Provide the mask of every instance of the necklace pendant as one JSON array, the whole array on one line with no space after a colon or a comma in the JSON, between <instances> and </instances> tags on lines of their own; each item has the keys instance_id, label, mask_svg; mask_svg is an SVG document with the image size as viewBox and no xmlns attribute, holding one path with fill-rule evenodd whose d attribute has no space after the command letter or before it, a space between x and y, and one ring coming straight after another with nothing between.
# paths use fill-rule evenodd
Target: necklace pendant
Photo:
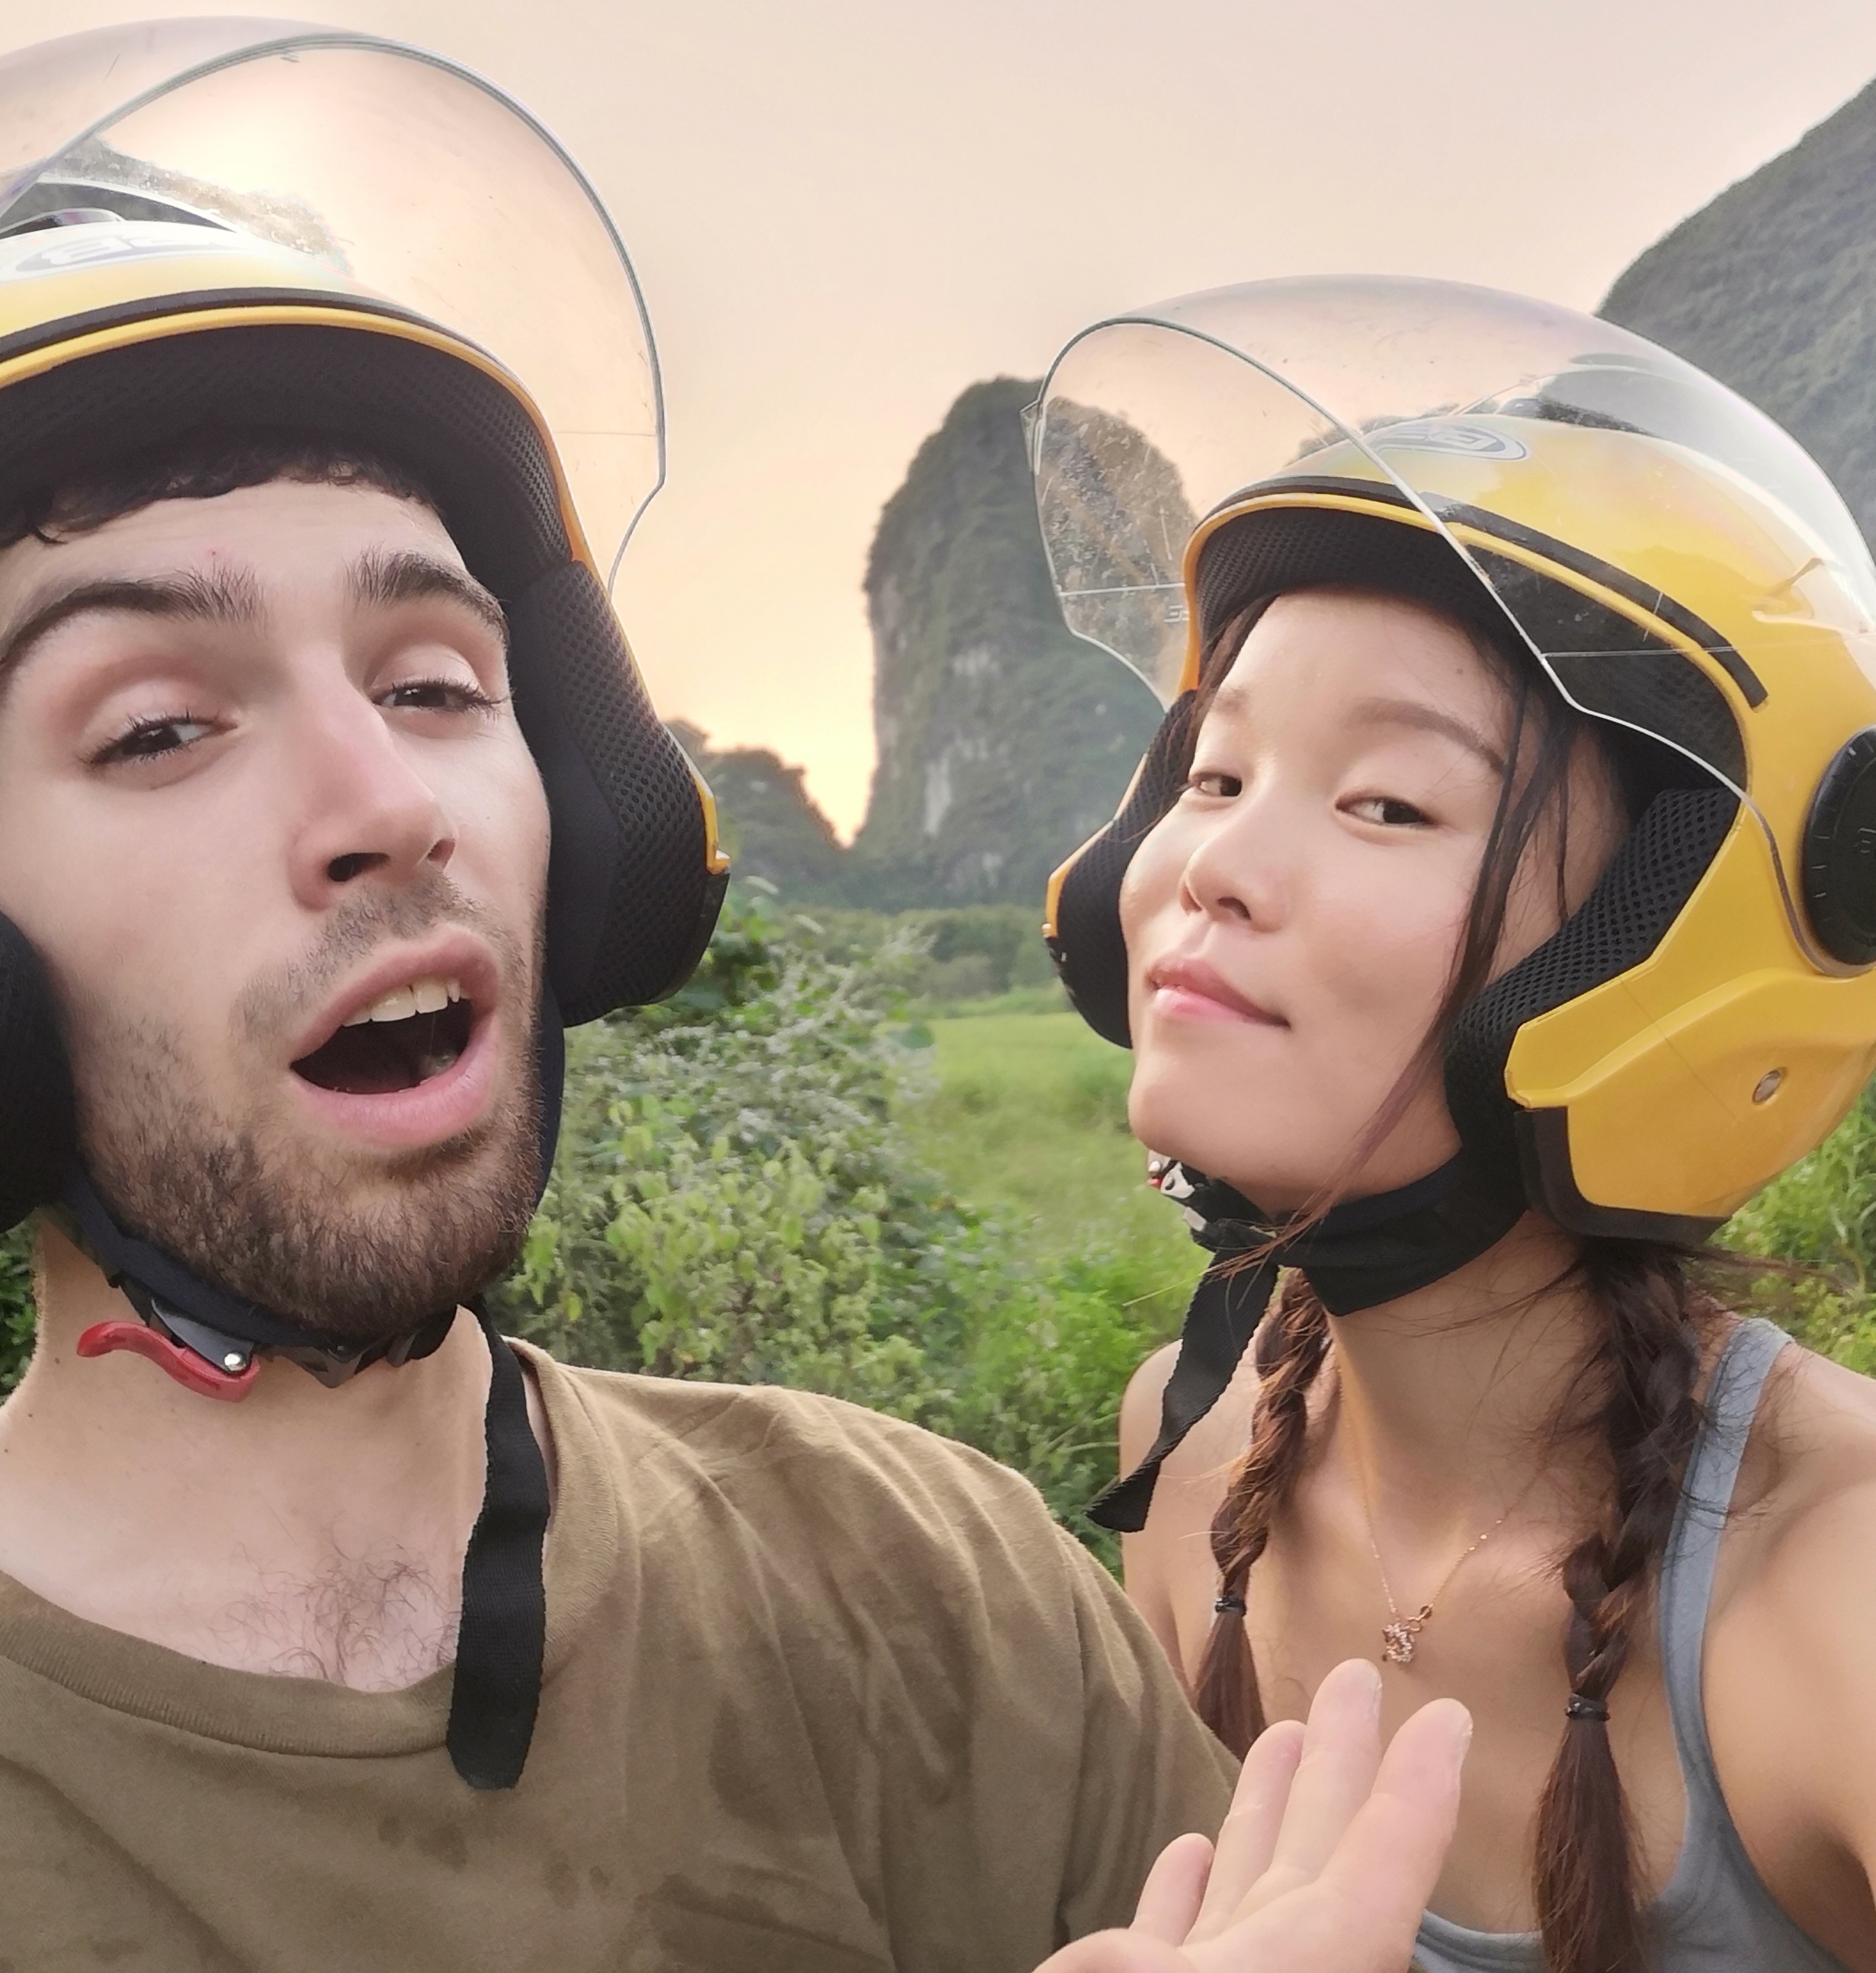
<instances>
[{"instance_id":1,"label":"necklace pendant","mask_svg":"<svg viewBox=\"0 0 1876 1973\"><path fill-rule=\"evenodd\" d=\"M1381 1628L1384 1645L1382 1656L1384 1661L1402 1667L1410 1664L1416 1654L1414 1628L1404 1621L1390 1622Z\"/></svg>"},{"instance_id":2,"label":"necklace pendant","mask_svg":"<svg viewBox=\"0 0 1876 1973\"><path fill-rule=\"evenodd\" d=\"M1383 1661L1404 1667L1411 1664L1416 1655L1418 1635L1432 1613L1429 1606L1412 1618L1397 1618L1382 1627Z\"/></svg>"}]
</instances>

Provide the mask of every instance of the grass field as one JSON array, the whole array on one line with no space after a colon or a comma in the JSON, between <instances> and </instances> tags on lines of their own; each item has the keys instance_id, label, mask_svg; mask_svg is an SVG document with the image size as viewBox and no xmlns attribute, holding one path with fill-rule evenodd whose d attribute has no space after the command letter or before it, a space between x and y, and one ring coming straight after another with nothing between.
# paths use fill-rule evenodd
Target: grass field
<instances>
[{"instance_id":1,"label":"grass field","mask_svg":"<svg viewBox=\"0 0 1876 1973\"><path fill-rule=\"evenodd\" d=\"M1125 1109L1131 1056L1098 1038L1071 1012L1006 1011L992 1008L932 1020L936 1091L907 1108L904 1119L921 1155L959 1196L979 1207L1003 1209L1028 1223L1038 1255L1072 1255L1095 1250L1125 1250L1149 1262L1152 1278L1162 1278L1174 1321L1203 1258L1189 1241L1178 1210L1144 1184L1142 1151L1127 1131Z\"/></svg>"},{"instance_id":2,"label":"grass field","mask_svg":"<svg viewBox=\"0 0 1876 1973\"><path fill-rule=\"evenodd\" d=\"M1143 1153L1126 1127L1126 1101L1132 1057L1101 1040L1044 990L1031 990L931 1017L934 1092L906 1108L904 1119L921 1157L959 1198L1025 1222L1039 1261L1111 1256L1124 1262L1116 1278L1130 1310L1164 1335L1173 1333L1202 1261L1175 1208L1143 1184ZM1876 1272L1876 1094L1859 1104L1832 1137L1748 1204L1721 1236L1721 1244L1798 1268L1730 1287L1812 1347L1867 1375L1876 1375L1876 1317L1871 1307Z\"/></svg>"}]
</instances>

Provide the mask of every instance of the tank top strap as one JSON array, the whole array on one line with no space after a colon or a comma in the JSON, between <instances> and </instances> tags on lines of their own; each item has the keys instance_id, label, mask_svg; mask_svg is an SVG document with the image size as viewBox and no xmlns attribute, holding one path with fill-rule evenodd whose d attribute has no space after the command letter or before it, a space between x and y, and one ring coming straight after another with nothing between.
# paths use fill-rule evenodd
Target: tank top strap
<instances>
[{"instance_id":1,"label":"tank top strap","mask_svg":"<svg viewBox=\"0 0 1876 1973\"><path fill-rule=\"evenodd\" d=\"M1688 1803L1681 1852L1672 1876L1652 1910L1659 1944L1649 1963L1661 1973L1846 1973L1841 1963L1801 1931L1766 1890L1744 1850L1720 1788L1707 1733L1701 1689L1704 1642L1718 1553L1740 1467L1767 1373L1788 1339L1769 1323L1747 1321L1730 1336L1714 1368L1662 1570L1659 1600L1664 1677ZM1414 1964L1427 1973L1544 1973L1544 1955L1537 1935L1472 1932L1429 1912L1423 1916Z\"/></svg>"},{"instance_id":2,"label":"tank top strap","mask_svg":"<svg viewBox=\"0 0 1876 1973\"><path fill-rule=\"evenodd\" d=\"M1789 1339L1773 1324L1756 1318L1742 1323L1728 1340L1714 1368L1704 1402L1704 1419L1689 1462L1662 1569L1659 1606L1663 1675L1675 1736L1688 1789L1690 1835L1702 1809L1719 1804L1718 1786L1706 1727L1701 1682L1704 1637L1719 1550L1740 1467L1768 1373Z\"/></svg>"}]
</instances>

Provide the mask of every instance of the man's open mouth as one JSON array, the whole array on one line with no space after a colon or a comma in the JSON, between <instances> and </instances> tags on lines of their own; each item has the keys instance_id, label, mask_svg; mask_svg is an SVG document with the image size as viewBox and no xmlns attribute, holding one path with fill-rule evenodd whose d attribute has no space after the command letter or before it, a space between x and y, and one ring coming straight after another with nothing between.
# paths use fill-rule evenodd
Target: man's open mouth
<instances>
[{"instance_id":1,"label":"man's open mouth","mask_svg":"<svg viewBox=\"0 0 1876 1973\"><path fill-rule=\"evenodd\" d=\"M467 1046L475 1025L475 1011L458 981L430 976L387 993L352 1015L322 1046L293 1064L294 1072L315 1085L345 1094L381 1094L413 1088L452 1068Z\"/></svg>"}]
</instances>

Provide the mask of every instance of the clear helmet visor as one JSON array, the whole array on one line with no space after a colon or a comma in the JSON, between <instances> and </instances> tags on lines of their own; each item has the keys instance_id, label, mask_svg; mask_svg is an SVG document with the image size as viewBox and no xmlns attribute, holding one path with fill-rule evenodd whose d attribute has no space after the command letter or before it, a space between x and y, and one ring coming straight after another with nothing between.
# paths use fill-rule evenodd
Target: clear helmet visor
<instances>
[{"instance_id":1,"label":"clear helmet visor","mask_svg":"<svg viewBox=\"0 0 1876 1973\"><path fill-rule=\"evenodd\" d=\"M1222 510L1306 486L1319 499L1366 489L1449 542L1573 704L1652 732L1732 785L1740 777L1737 746L1705 745L1698 731L1651 726L1642 695L1621 676L1639 657L1606 635L1590 650L1532 569L1567 568L1614 609L1649 620L1665 602L1672 635L1704 649L1750 699L1750 671L1735 645L1823 623L1846 636L1865 672L1876 677L1876 569L1856 524L1821 469L1774 423L1703 373L1621 328L1560 308L1459 284L1396 278L1280 280L1212 291L1097 325L1071 342L1053 365L1030 420L1041 527L1068 626L1123 660L1168 704L1188 679L1192 645L1182 565L1195 531Z\"/></svg>"},{"instance_id":2,"label":"clear helmet visor","mask_svg":"<svg viewBox=\"0 0 1876 1973\"><path fill-rule=\"evenodd\" d=\"M193 221L232 230L308 261L308 287L330 288L335 277L437 324L492 355L530 394L549 425L595 561L610 578L640 512L663 479L662 398L650 329L632 266L598 196L566 152L528 113L485 81L437 57L373 37L281 20L177 19L106 28L37 45L0 61L0 231L58 211L110 211L126 219Z\"/></svg>"}]
</instances>

